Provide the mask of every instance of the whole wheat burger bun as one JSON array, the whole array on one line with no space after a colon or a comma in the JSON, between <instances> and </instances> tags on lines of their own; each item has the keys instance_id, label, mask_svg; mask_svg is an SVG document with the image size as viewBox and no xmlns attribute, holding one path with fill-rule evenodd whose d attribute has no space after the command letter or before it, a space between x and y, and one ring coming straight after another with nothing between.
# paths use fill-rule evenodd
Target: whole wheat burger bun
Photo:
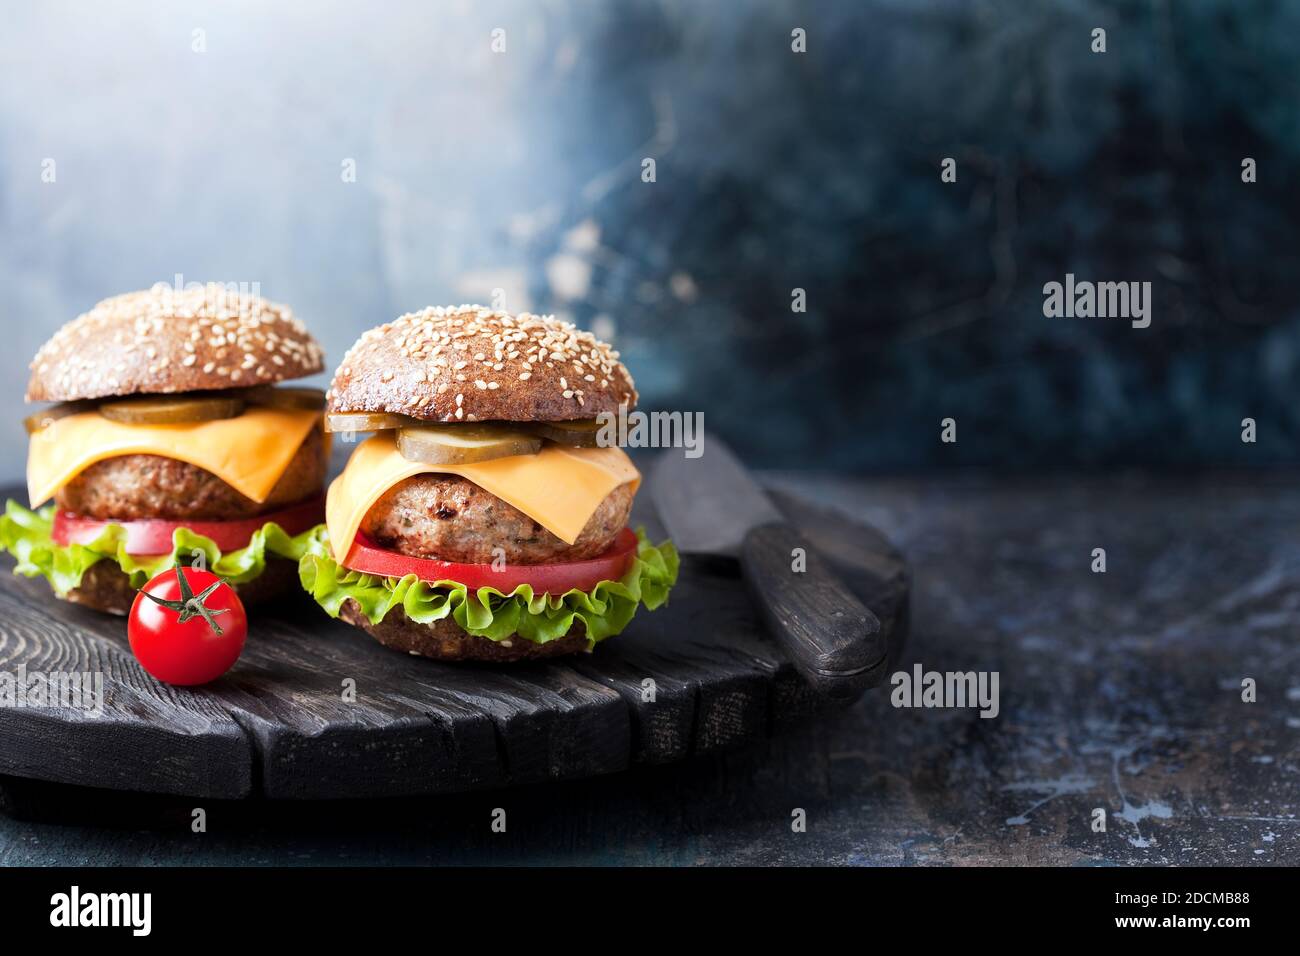
<instances>
[{"instance_id":1,"label":"whole wheat burger bun","mask_svg":"<svg viewBox=\"0 0 1300 956\"><path fill-rule=\"evenodd\" d=\"M633 410L637 400L635 386L618 353L592 335L554 317L522 313L516 315L475 305L429 307L367 331L346 354L328 391L328 412L386 412L434 422L513 421L563 421L594 418L602 412L617 413L621 405Z\"/></svg>"},{"instance_id":2,"label":"whole wheat burger bun","mask_svg":"<svg viewBox=\"0 0 1300 956\"><path fill-rule=\"evenodd\" d=\"M515 634L500 641L469 634L449 618L426 624L411 621L400 606L392 609L379 624L372 624L354 599L348 598L340 608L340 618L367 633L384 646L413 655L443 661L477 661L499 663L534 660L574 654L588 649L584 625L577 619L567 634L547 643L537 643Z\"/></svg>"},{"instance_id":3,"label":"whole wheat burger bun","mask_svg":"<svg viewBox=\"0 0 1300 956\"><path fill-rule=\"evenodd\" d=\"M26 397L28 401L67 401L139 394L170 393L273 384L323 371L323 350L288 307L218 284L177 290L165 285L108 298L60 329L34 356Z\"/></svg>"}]
</instances>

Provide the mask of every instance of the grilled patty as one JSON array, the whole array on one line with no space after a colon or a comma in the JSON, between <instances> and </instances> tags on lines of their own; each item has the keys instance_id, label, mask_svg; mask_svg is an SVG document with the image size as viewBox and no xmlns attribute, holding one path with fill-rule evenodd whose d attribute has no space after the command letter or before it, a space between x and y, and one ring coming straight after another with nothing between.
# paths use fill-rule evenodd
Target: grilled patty
<instances>
[{"instance_id":1,"label":"grilled patty","mask_svg":"<svg viewBox=\"0 0 1300 956\"><path fill-rule=\"evenodd\" d=\"M58 507L82 516L99 519L235 520L252 517L319 495L325 481L327 465L326 443L321 429L312 430L265 501L260 503L246 497L212 473L185 462L154 455L139 454L109 458L87 468L61 489L54 498Z\"/></svg>"},{"instance_id":2,"label":"grilled patty","mask_svg":"<svg viewBox=\"0 0 1300 956\"><path fill-rule=\"evenodd\" d=\"M380 546L406 555L466 563L491 563L494 559L493 548L501 548L508 564L535 564L586 559L604 552L627 523L634 495L631 485L624 485L611 492L593 514L572 547L514 507L462 477L429 474L412 477L394 486L368 511L361 528Z\"/></svg>"}]
</instances>

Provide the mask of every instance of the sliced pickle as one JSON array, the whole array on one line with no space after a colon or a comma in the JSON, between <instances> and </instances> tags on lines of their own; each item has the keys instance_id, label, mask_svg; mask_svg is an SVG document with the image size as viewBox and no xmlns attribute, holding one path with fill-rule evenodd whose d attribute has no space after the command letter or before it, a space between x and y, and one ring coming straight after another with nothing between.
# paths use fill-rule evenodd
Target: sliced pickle
<instances>
[{"instance_id":1,"label":"sliced pickle","mask_svg":"<svg viewBox=\"0 0 1300 956\"><path fill-rule=\"evenodd\" d=\"M573 447L597 447L597 441L602 425L597 419L584 419L582 420L546 422L534 422L529 425L530 430L547 439Z\"/></svg>"},{"instance_id":2,"label":"sliced pickle","mask_svg":"<svg viewBox=\"0 0 1300 956\"><path fill-rule=\"evenodd\" d=\"M512 456L537 454L541 446L541 437L525 431L502 426L453 424L419 424L400 428L397 434L397 444L400 454L407 460L431 465L462 464Z\"/></svg>"},{"instance_id":3,"label":"sliced pickle","mask_svg":"<svg viewBox=\"0 0 1300 956\"><path fill-rule=\"evenodd\" d=\"M322 390L304 387L283 387L261 386L244 390L243 397L248 404L286 410L322 410L325 404L325 395Z\"/></svg>"},{"instance_id":4,"label":"sliced pickle","mask_svg":"<svg viewBox=\"0 0 1300 956\"><path fill-rule=\"evenodd\" d=\"M51 406L33 414L24 419L24 427L29 435L42 430L59 419L91 410L95 407L95 402L78 400L66 402Z\"/></svg>"},{"instance_id":5,"label":"sliced pickle","mask_svg":"<svg viewBox=\"0 0 1300 956\"><path fill-rule=\"evenodd\" d=\"M220 396L186 397L151 396L106 402L99 406L100 415L112 421L130 425L157 425L195 423L237 417L244 411L245 403L241 398Z\"/></svg>"},{"instance_id":6,"label":"sliced pickle","mask_svg":"<svg viewBox=\"0 0 1300 956\"><path fill-rule=\"evenodd\" d=\"M327 414L325 420L325 430L332 433L353 432L373 432L400 428L413 423L413 419L397 414L378 412L336 412Z\"/></svg>"}]
</instances>

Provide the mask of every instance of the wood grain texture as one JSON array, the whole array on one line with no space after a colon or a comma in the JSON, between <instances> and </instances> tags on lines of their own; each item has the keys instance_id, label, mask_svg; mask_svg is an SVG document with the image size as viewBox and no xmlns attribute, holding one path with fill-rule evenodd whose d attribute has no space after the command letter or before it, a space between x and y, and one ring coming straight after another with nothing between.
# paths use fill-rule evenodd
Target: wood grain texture
<instances>
[{"instance_id":1,"label":"wood grain texture","mask_svg":"<svg viewBox=\"0 0 1300 956\"><path fill-rule=\"evenodd\" d=\"M640 614L626 632L586 654L556 662L508 666L444 664L394 653L349 626L329 619L303 595L281 602L254 619L244 656L228 675L208 687L190 690L165 687L143 674L129 653L123 622L52 599L44 583L0 574L0 671L87 671L104 674L107 706L99 718L61 708L0 708L0 775L105 788L226 800L258 795L279 799L411 796L543 783L618 772L638 763L662 764L762 740L819 710L818 700L764 630L733 561L688 557L668 607ZM904 636L908 575L902 559L877 532L835 518L796 498L781 496L777 501L881 620L896 647ZM640 499L633 519L659 537L658 519Z\"/></svg>"},{"instance_id":2,"label":"wood grain texture","mask_svg":"<svg viewBox=\"0 0 1300 956\"><path fill-rule=\"evenodd\" d=\"M211 831L200 839L190 831L190 801L0 778L0 803L60 821L57 825L0 817L0 865L95 864L259 865L869 865L1205 866L1294 865L1300 858L1300 793L1297 789L1300 669L1294 626L1300 599L1300 484L1293 471L1150 475L958 475L861 478L801 473L766 476L765 484L819 503L801 512L800 526L832 560L864 546L858 534L841 534L843 515L861 516L903 546L915 571L908 648L893 670L999 671L1002 709L994 720L967 708L896 708L887 685L865 694L855 705L785 728L769 739L743 749L583 780L407 800L207 802ZM490 832L489 815L496 806L510 810L510 835ZM1106 547L1109 572L1092 573L1091 549ZM808 832L791 833L791 809L807 809ZM1258 680L1258 702L1241 700L1243 678ZM1091 829L1096 807L1107 808L1107 832Z\"/></svg>"},{"instance_id":3,"label":"wood grain texture","mask_svg":"<svg viewBox=\"0 0 1300 956\"><path fill-rule=\"evenodd\" d=\"M820 694L832 699L854 700L871 683L876 667L887 658L888 649L877 618L852 592L806 538L785 521L754 527L745 537L742 547L742 566L752 600L759 609L767 632L775 636L806 682ZM800 554L806 566L795 571L794 554Z\"/></svg>"},{"instance_id":4,"label":"wood grain texture","mask_svg":"<svg viewBox=\"0 0 1300 956\"><path fill-rule=\"evenodd\" d=\"M205 691L168 687L153 680L138 667L127 645L122 620L52 599L43 580L35 581L0 575L0 671L12 674L16 680L57 674L100 675L104 688L102 713L52 707L0 707L0 766L7 773L69 783L95 782L102 787L231 798L248 796L253 790L254 753L251 743L229 711Z\"/></svg>"}]
</instances>

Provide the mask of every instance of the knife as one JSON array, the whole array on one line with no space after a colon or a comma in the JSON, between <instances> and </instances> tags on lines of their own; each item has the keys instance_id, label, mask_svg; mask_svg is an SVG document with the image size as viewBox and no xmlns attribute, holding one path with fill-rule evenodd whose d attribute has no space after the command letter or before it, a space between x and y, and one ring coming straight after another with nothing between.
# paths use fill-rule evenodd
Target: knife
<instances>
[{"instance_id":1,"label":"knife","mask_svg":"<svg viewBox=\"0 0 1300 956\"><path fill-rule=\"evenodd\" d=\"M752 598L767 625L806 682L821 695L838 700L857 696L868 684L888 651L879 620L849 589L805 537L787 522L767 495L721 440L709 433L698 458L688 458L677 449L663 451L651 471L647 484L660 516L675 545L683 552L737 558ZM803 570L797 570L799 552L802 548Z\"/></svg>"}]
</instances>

